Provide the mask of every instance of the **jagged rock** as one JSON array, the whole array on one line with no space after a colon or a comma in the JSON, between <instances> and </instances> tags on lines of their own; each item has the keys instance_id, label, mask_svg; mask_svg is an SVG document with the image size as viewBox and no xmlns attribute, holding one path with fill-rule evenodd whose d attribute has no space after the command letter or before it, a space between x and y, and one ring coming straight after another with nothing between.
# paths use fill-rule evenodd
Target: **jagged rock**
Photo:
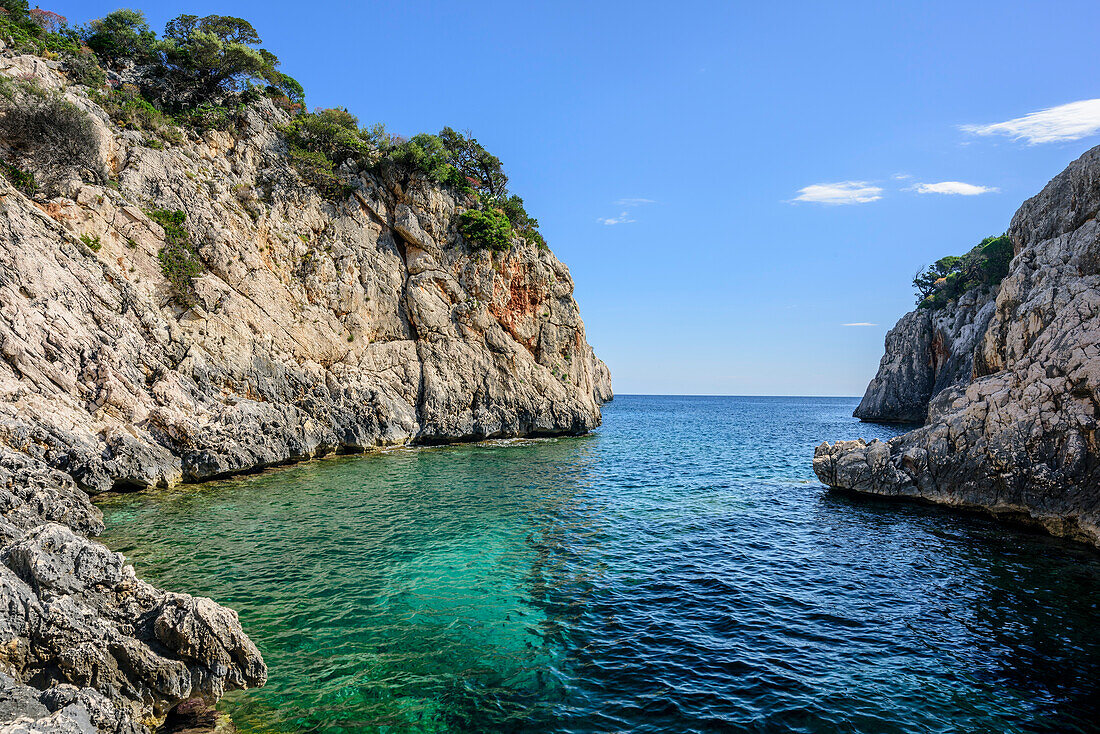
<instances>
[{"instance_id":1,"label":"jagged rock","mask_svg":"<svg viewBox=\"0 0 1100 734\"><path fill-rule=\"evenodd\" d=\"M594 363L592 368L594 377L594 394L597 401L602 404L613 400L613 393L610 370L605 363L593 354L592 357Z\"/></svg>"},{"instance_id":2,"label":"jagged rock","mask_svg":"<svg viewBox=\"0 0 1100 734\"><path fill-rule=\"evenodd\" d=\"M242 632L235 613L206 599L165 592L135 578L133 570L120 555L60 524L44 523L28 530L0 550L0 590L7 605L0 610L0 659L17 677L44 686L70 684L111 694L135 721L160 720L177 704L195 697L214 700L228 689L262 685L267 675L260 653Z\"/></svg>"},{"instance_id":3,"label":"jagged rock","mask_svg":"<svg viewBox=\"0 0 1100 734\"><path fill-rule=\"evenodd\" d=\"M82 88L69 86L50 61L0 54L0 74L34 79L92 116L105 168L117 173L117 186L87 185L73 177L51 201L32 201L0 176L0 465L0 664L13 676L4 716L18 716L10 731L95 731L118 734L149 730L181 703L198 698L211 702L228 689L262 685L267 669L233 612L205 599L160 591L136 578L121 556L86 538L104 527L87 494L197 481L337 452L394 444L585 432L600 424L600 404L612 398L610 374L587 343L568 270L551 252L519 239L503 254L472 248L458 233L457 216L470 203L416 174L358 172L357 190L341 201L328 201L302 182L289 162L278 127L290 119L267 101L251 105L234 131L210 131L160 150L147 146L144 132L118 129ZM165 276L158 254L166 244L164 229L150 213L166 209L186 212L185 227L204 267L182 297Z\"/></svg>"},{"instance_id":4,"label":"jagged rock","mask_svg":"<svg viewBox=\"0 0 1100 734\"><path fill-rule=\"evenodd\" d=\"M814 468L821 480L831 486L879 494L906 495L946 504L979 509L1038 525L1053 533L1100 545L1100 445L1097 441L1100 413L1100 226L1095 217L1100 208L1100 147L1088 151L1018 210L1009 229L1016 255L995 299L995 311L975 353L972 382L947 388L931 401L927 426L885 442L821 444L815 452Z\"/></svg>"},{"instance_id":5,"label":"jagged rock","mask_svg":"<svg viewBox=\"0 0 1100 734\"><path fill-rule=\"evenodd\" d=\"M110 699L93 689L61 684L42 690L21 684L7 674L0 672L0 723L0 734L98 734L102 732L112 734L140 734L143 729L131 719L128 711L115 705Z\"/></svg>"},{"instance_id":6,"label":"jagged rock","mask_svg":"<svg viewBox=\"0 0 1100 734\"><path fill-rule=\"evenodd\" d=\"M966 384L971 378L975 351L993 314L995 292L985 289L973 289L941 309L917 309L904 315L886 335L885 351L877 373L870 383L853 416L865 421L909 423L923 423L927 416L929 402L942 391L955 385Z\"/></svg>"},{"instance_id":7,"label":"jagged rock","mask_svg":"<svg viewBox=\"0 0 1100 734\"><path fill-rule=\"evenodd\" d=\"M7 245L0 260L0 440L67 473L88 492L196 481L330 453L379 445L587 431L600 423L599 403L611 398L609 374L587 344L568 269L550 253L518 239L506 254L469 248L457 233L457 215L467 203L420 177L389 179L362 172L355 196L330 203L299 182L275 127L287 118L271 104L251 107L239 132L213 131L182 145L156 151L118 133L109 147L120 188L85 186L42 207L0 181L0 233ZM164 243L164 229L145 214L147 209L181 209L206 271L194 283L194 303L185 310L174 297L157 256ZM70 88L68 95L91 110L107 134L110 120L86 97ZM51 85L62 90L53 70L27 61L11 68L49 76ZM98 236L101 247L94 253L77 240L80 235Z\"/></svg>"}]
</instances>

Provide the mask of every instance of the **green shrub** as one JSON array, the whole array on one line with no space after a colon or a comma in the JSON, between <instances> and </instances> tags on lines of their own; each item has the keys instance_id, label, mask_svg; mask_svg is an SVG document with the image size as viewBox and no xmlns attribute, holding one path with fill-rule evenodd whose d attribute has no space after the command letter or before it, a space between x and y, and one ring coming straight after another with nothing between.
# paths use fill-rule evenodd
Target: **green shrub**
<instances>
[{"instance_id":1,"label":"green shrub","mask_svg":"<svg viewBox=\"0 0 1100 734\"><path fill-rule=\"evenodd\" d=\"M1014 250L1010 238L1005 235L987 237L963 256L945 256L914 276L913 284L918 296L917 301L919 308L941 308L970 290L982 287L996 287L1008 273Z\"/></svg>"},{"instance_id":2,"label":"green shrub","mask_svg":"<svg viewBox=\"0 0 1100 734\"><path fill-rule=\"evenodd\" d=\"M517 234L541 249L547 249L546 241L538 229L538 221L527 214L523 199L516 195L512 195L506 199L500 201L499 206L508 218Z\"/></svg>"},{"instance_id":3,"label":"green shrub","mask_svg":"<svg viewBox=\"0 0 1100 734\"><path fill-rule=\"evenodd\" d=\"M96 61L95 54L78 51L77 53L66 53L63 57L64 68L73 82L92 89L102 89L106 83L106 74Z\"/></svg>"},{"instance_id":4,"label":"green shrub","mask_svg":"<svg viewBox=\"0 0 1100 734\"><path fill-rule=\"evenodd\" d=\"M24 194L29 197L33 197L37 191L38 187L33 175L13 165L6 163L0 163L0 170L13 186Z\"/></svg>"},{"instance_id":5,"label":"green shrub","mask_svg":"<svg viewBox=\"0 0 1100 734\"><path fill-rule=\"evenodd\" d=\"M463 180L482 196L491 199L503 200L507 195L507 185L508 179L503 170L501 161L489 152L468 132L464 134L457 132L448 126L439 132L438 138L446 154L447 162L455 168Z\"/></svg>"},{"instance_id":6,"label":"green shrub","mask_svg":"<svg viewBox=\"0 0 1100 734\"><path fill-rule=\"evenodd\" d=\"M241 93L262 80L275 85L286 84L277 68L279 61L275 55L257 46L262 42L254 27L244 19L228 16L211 15L203 17L185 14L177 17L167 24L158 49L166 76L169 81L165 103L170 109L185 109L218 102Z\"/></svg>"},{"instance_id":7,"label":"green shrub","mask_svg":"<svg viewBox=\"0 0 1100 734\"><path fill-rule=\"evenodd\" d=\"M44 49L44 44L40 42L33 29L28 28L9 13L0 13L0 38L10 47L17 51L39 53Z\"/></svg>"},{"instance_id":8,"label":"green shrub","mask_svg":"<svg viewBox=\"0 0 1100 734\"><path fill-rule=\"evenodd\" d=\"M37 8L31 9L25 0L3 0L0 4L0 38L16 51L54 58L54 55L78 53L81 45L79 33L67 26L67 20L59 14Z\"/></svg>"},{"instance_id":9,"label":"green shrub","mask_svg":"<svg viewBox=\"0 0 1100 734\"><path fill-rule=\"evenodd\" d=\"M11 147L16 156L33 162L33 168L46 176L48 184L55 183L64 176L77 173L83 177L87 174L97 181L105 179L105 170L99 155L99 140L92 122L86 113L74 104L55 94L40 95L32 89L23 88L29 92L12 104L0 120L0 135Z\"/></svg>"},{"instance_id":10,"label":"green shrub","mask_svg":"<svg viewBox=\"0 0 1100 734\"><path fill-rule=\"evenodd\" d=\"M980 243L982 260L983 275L986 285L998 285L1008 274L1012 258L1014 257L1014 247L1010 238L1006 234L999 237L988 237Z\"/></svg>"},{"instance_id":11,"label":"green shrub","mask_svg":"<svg viewBox=\"0 0 1100 734\"><path fill-rule=\"evenodd\" d=\"M337 109L326 109L299 115L283 128L289 144L303 150L318 153L335 162L341 162L349 158L359 158L367 151L368 145L360 134L357 118L345 110Z\"/></svg>"},{"instance_id":12,"label":"green shrub","mask_svg":"<svg viewBox=\"0 0 1100 734\"><path fill-rule=\"evenodd\" d=\"M47 31L31 17L29 6L25 0L3 0L0 5L0 37L5 43L16 51L41 55L46 52L46 39Z\"/></svg>"},{"instance_id":13,"label":"green shrub","mask_svg":"<svg viewBox=\"0 0 1100 734\"><path fill-rule=\"evenodd\" d=\"M316 188L323 197L334 200L343 199L350 195L355 188L354 184L339 174L335 172L333 161L320 152L307 150L292 145L287 149L292 164L306 183Z\"/></svg>"},{"instance_id":14,"label":"green shrub","mask_svg":"<svg viewBox=\"0 0 1100 734\"><path fill-rule=\"evenodd\" d=\"M512 229L508 218L503 211L493 208L487 209L469 209L461 213L459 217L459 230L463 236L477 247L489 248L495 251L503 251L509 249L511 245Z\"/></svg>"},{"instance_id":15,"label":"green shrub","mask_svg":"<svg viewBox=\"0 0 1100 734\"><path fill-rule=\"evenodd\" d=\"M29 96L35 97L41 100L45 100L51 97L51 92L42 87L37 77L31 77L29 78L21 78L15 84L17 91Z\"/></svg>"},{"instance_id":16,"label":"green shrub","mask_svg":"<svg viewBox=\"0 0 1100 734\"><path fill-rule=\"evenodd\" d=\"M420 134L408 140L393 144L383 145L383 164L401 166L417 171L429 179L450 187L461 194L478 198L479 209L501 209L517 235L541 248L547 248L545 239L538 230L538 221L527 214L522 197L508 194L507 187L508 179L498 158L489 153L468 133L459 133L448 127L436 135Z\"/></svg>"},{"instance_id":17,"label":"green shrub","mask_svg":"<svg viewBox=\"0 0 1100 734\"><path fill-rule=\"evenodd\" d=\"M305 92L301 84L295 79L281 72L275 72L270 83L265 90L270 97L286 99L287 105L286 111L296 114L305 108Z\"/></svg>"},{"instance_id":18,"label":"green shrub","mask_svg":"<svg viewBox=\"0 0 1100 734\"><path fill-rule=\"evenodd\" d=\"M200 132L211 130L226 130L238 123L239 108L226 106L210 103L205 103L192 108L183 110L175 116L178 121L185 126Z\"/></svg>"},{"instance_id":19,"label":"green shrub","mask_svg":"<svg viewBox=\"0 0 1100 734\"><path fill-rule=\"evenodd\" d=\"M97 235L92 235L84 234L79 238L82 243L94 252L98 252L102 248L101 238Z\"/></svg>"},{"instance_id":20,"label":"green shrub","mask_svg":"<svg viewBox=\"0 0 1100 734\"><path fill-rule=\"evenodd\" d=\"M138 88L131 84L125 84L119 89L92 96L119 127L155 133L162 141L172 144L182 144L185 139L174 120L155 107L149 100L142 96Z\"/></svg>"},{"instance_id":21,"label":"green shrub","mask_svg":"<svg viewBox=\"0 0 1100 734\"><path fill-rule=\"evenodd\" d=\"M148 64L156 59L156 38L141 12L128 9L119 9L102 18L90 22L84 36L84 42L104 63L112 68L120 68L130 61L139 64Z\"/></svg>"},{"instance_id":22,"label":"green shrub","mask_svg":"<svg viewBox=\"0 0 1100 734\"><path fill-rule=\"evenodd\" d=\"M349 159L362 164L377 157L379 146L388 140L383 126L377 125L369 129L360 130L357 118L345 109L325 109L298 115L280 130L286 135L291 160L305 181L314 186L327 198L344 198L354 189L354 185L336 171L338 164Z\"/></svg>"},{"instance_id":23,"label":"green shrub","mask_svg":"<svg viewBox=\"0 0 1100 734\"><path fill-rule=\"evenodd\" d=\"M385 161L421 173L431 180L438 182L451 181L458 182L458 171L449 163L447 152L438 136L423 133L394 145L388 152Z\"/></svg>"},{"instance_id":24,"label":"green shrub","mask_svg":"<svg viewBox=\"0 0 1100 734\"><path fill-rule=\"evenodd\" d=\"M158 253L162 271L172 287L173 296L179 304L185 307L192 307L197 299L192 279L203 272L203 265L183 225L187 215L182 211L158 209L145 211L148 217L162 226L165 234L165 245Z\"/></svg>"}]
</instances>

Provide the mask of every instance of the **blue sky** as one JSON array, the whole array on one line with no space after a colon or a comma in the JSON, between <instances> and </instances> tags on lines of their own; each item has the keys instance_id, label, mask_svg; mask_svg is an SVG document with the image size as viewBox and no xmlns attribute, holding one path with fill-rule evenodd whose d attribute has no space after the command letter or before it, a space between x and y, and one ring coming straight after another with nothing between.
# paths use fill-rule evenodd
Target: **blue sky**
<instances>
[{"instance_id":1,"label":"blue sky","mask_svg":"<svg viewBox=\"0 0 1100 734\"><path fill-rule=\"evenodd\" d=\"M466 128L499 157L557 255L570 266L590 341L610 366L618 393L860 395L877 367L885 332L913 303L910 279L920 267L945 254L961 254L986 235L1003 233L1018 205L1081 153L1100 142L1100 103L1060 106L1100 97L1099 4L1094 2L748 3L722 2L313 2L206 0L139 3L156 31L178 13L238 15L251 21L287 71L305 85L309 106L345 106L365 123L381 121L396 134ZM80 23L119 7L119 0L67 0L41 5Z\"/></svg>"}]
</instances>

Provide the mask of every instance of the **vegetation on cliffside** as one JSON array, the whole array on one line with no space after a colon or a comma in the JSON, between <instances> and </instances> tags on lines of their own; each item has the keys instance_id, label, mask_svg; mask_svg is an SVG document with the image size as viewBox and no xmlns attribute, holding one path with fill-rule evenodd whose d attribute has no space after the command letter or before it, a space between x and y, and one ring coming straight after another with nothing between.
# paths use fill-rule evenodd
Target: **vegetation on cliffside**
<instances>
[{"instance_id":1,"label":"vegetation on cliffside","mask_svg":"<svg viewBox=\"0 0 1100 734\"><path fill-rule=\"evenodd\" d=\"M342 201L354 190L359 172L407 172L422 175L450 189L466 209L459 220L459 231L470 246L506 250L517 235L540 247L546 246L535 219L528 215L522 198L508 191L508 178L499 159L487 151L472 134L446 127L437 134L419 134L407 139L389 134L381 123L364 127L347 109L307 109L305 91L300 83L280 70L279 57L262 47L260 35L247 20L229 16L183 14L168 22L159 38L139 10L121 9L81 26L71 27L63 16L28 6L27 0L0 0L0 38L11 48L59 62L71 82L86 87L90 98L101 106L119 127L145 132L145 145L156 148L180 144L186 135L238 126L243 110L265 98L291 118L280 129L285 137L288 158L305 182L329 200ZM44 139L77 141L46 151L8 146L2 171L22 189L50 196L53 186L40 187L21 165L26 158L55 161L64 152L63 166L72 174L75 145L90 153L95 143L86 136L67 134L81 127L78 117L84 113L70 105L53 117L65 122L67 129L51 131ZM3 88L0 123L11 129L29 106L28 95ZM85 166L78 176L100 178L104 173ZM66 103L52 99L37 105L61 109Z\"/></svg>"},{"instance_id":2,"label":"vegetation on cliffside","mask_svg":"<svg viewBox=\"0 0 1100 734\"><path fill-rule=\"evenodd\" d=\"M937 309L941 308L968 291L976 288L997 286L1007 274L1013 255L1013 244L1007 235L987 237L963 256L948 256L941 258L917 274L912 281L917 294L917 307Z\"/></svg>"}]
</instances>

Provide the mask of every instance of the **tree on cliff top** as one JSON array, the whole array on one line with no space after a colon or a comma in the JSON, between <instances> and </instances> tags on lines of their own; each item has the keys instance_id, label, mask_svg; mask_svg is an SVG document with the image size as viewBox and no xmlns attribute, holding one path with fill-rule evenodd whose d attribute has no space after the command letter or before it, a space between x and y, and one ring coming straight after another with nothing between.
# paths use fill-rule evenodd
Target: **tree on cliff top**
<instances>
[{"instance_id":1,"label":"tree on cliff top","mask_svg":"<svg viewBox=\"0 0 1100 734\"><path fill-rule=\"evenodd\" d=\"M102 18L90 22L84 36L84 42L97 56L104 65L117 69L128 60L140 64L152 63L156 57L156 37L140 11L125 9L119 9Z\"/></svg>"},{"instance_id":2,"label":"tree on cliff top","mask_svg":"<svg viewBox=\"0 0 1100 734\"><path fill-rule=\"evenodd\" d=\"M918 303L924 300L936 290L938 282L945 278L955 270L962 258L958 256L946 256L941 258L928 267L914 275L913 284L918 296Z\"/></svg>"},{"instance_id":3,"label":"tree on cliff top","mask_svg":"<svg viewBox=\"0 0 1100 734\"><path fill-rule=\"evenodd\" d=\"M981 287L993 287L999 284L1008 273L1014 250L1010 238L1006 235L987 237L963 256L948 256L941 258L927 268L917 273L912 282L918 296L918 306L924 308L940 308L969 290Z\"/></svg>"},{"instance_id":4,"label":"tree on cliff top","mask_svg":"<svg viewBox=\"0 0 1100 734\"><path fill-rule=\"evenodd\" d=\"M465 134L456 131L449 127L443 127L438 136L446 153L447 162L456 168L472 187L480 193L492 199L503 199L506 195L508 178L504 172L500 159L488 152L468 130Z\"/></svg>"},{"instance_id":5,"label":"tree on cliff top","mask_svg":"<svg viewBox=\"0 0 1100 734\"><path fill-rule=\"evenodd\" d=\"M277 68L279 61L275 55L257 46L262 42L255 29L248 21L235 17L213 15L202 17L184 14L168 22L159 47L175 99L170 101L178 105L192 105L206 103L244 90L254 82L262 80L276 86L286 84Z\"/></svg>"}]
</instances>

